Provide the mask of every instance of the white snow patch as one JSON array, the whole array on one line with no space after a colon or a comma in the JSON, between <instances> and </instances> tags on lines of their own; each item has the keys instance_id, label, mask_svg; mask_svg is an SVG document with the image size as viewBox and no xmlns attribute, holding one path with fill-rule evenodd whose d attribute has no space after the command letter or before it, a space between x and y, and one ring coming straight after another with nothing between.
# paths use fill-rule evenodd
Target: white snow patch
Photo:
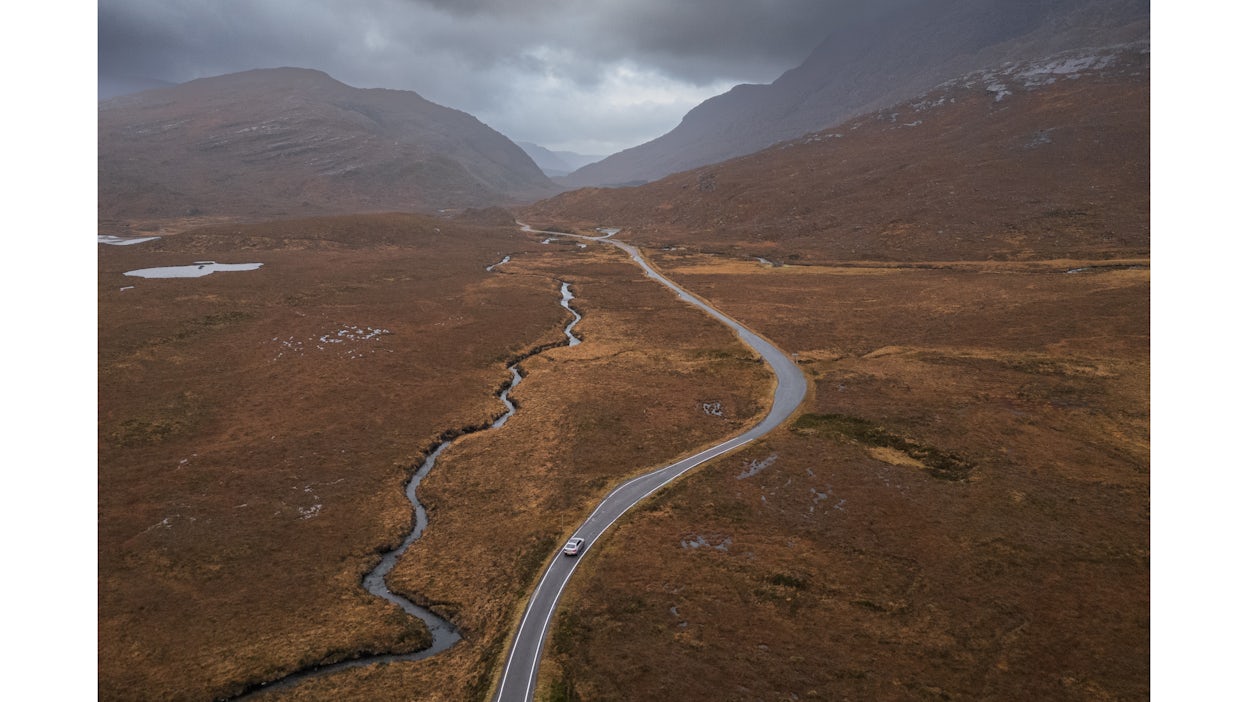
<instances>
[{"instance_id":1,"label":"white snow patch","mask_svg":"<svg viewBox=\"0 0 1248 702\"><path fill-rule=\"evenodd\" d=\"M1004 83L996 82L986 86L987 91L995 94L994 102L1001 102L1006 97L1012 94L1012 93Z\"/></svg>"},{"instance_id":2,"label":"white snow patch","mask_svg":"<svg viewBox=\"0 0 1248 702\"><path fill-rule=\"evenodd\" d=\"M1076 79L1087 73L1106 70L1115 64L1124 47L1119 46L1062 53L1048 58L1021 64L1008 61L997 68L970 74L960 81L968 89L979 83L983 83L987 91L995 94L995 101L999 102L1014 93L1011 88L1030 89L1054 84L1061 79ZM920 105L925 106L938 104L929 100L914 105L918 110ZM947 86L959 81L951 81Z\"/></svg>"},{"instance_id":3,"label":"white snow patch","mask_svg":"<svg viewBox=\"0 0 1248 702\"><path fill-rule=\"evenodd\" d=\"M1114 63L1114 55L1091 55L1062 56L1044 63L1033 63L1016 74L1029 86L1053 84L1058 76L1070 78L1076 78L1086 72L1103 70Z\"/></svg>"}]
</instances>

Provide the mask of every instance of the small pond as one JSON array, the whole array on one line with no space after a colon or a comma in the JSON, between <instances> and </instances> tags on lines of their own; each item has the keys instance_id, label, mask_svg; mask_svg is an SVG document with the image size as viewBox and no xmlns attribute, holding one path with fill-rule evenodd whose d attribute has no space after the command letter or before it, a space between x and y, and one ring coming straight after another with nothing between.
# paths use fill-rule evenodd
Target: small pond
<instances>
[{"instance_id":1,"label":"small pond","mask_svg":"<svg viewBox=\"0 0 1248 702\"><path fill-rule=\"evenodd\" d=\"M187 278L202 277L220 271L247 271L259 269L263 264L258 263L225 264L212 261L198 261L191 265L150 268L128 271L124 275L145 278Z\"/></svg>"},{"instance_id":2,"label":"small pond","mask_svg":"<svg viewBox=\"0 0 1248 702\"><path fill-rule=\"evenodd\" d=\"M97 234L97 243L122 246L138 244L159 239L159 236L137 237L121 237L110 235Z\"/></svg>"}]
</instances>

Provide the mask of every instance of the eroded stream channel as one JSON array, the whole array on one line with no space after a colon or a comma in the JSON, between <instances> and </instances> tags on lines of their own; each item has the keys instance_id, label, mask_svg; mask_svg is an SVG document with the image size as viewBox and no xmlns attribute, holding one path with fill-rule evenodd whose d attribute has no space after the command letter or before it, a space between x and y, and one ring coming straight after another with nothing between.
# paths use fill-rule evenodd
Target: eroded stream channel
<instances>
[{"instance_id":1,"label":"eroded stream channel","mask_svg":"<svg viewBox=\"0 0 1248 702\"><path fill-rule=\"evenodd\" d=\"M239 700L257 692L289 688L305 680L352 668L382 663L423 660L449 649L462 638L453 624L427 608L420 606L389 589L385 580L407 549L421 536L428 524L427 512L417 497L417 490L421 482L434 467L439 456L462 436L501 427L516 413L517 407L509 395L524 377L520 365L525 360L552 348L578 345L582 341L574 334L574 328L583 317L570 305L574 297L569 283L561 281L561 305L575 317L564 329L565 340L536 347L513 359L507 367L510 377L497 394L505 410L488 425L446 430L428 452L423 462L406 484L405 493L413 508L414 527L398 547L382 554L380 561L362 580L363 587L370 593L397 605L410 615L423 621L431 633L432 643L430 647L412 653L365 655L345 661L307 668L273 681L251 685L238 695L220 700Z\"/></svg>"}]
</instances>

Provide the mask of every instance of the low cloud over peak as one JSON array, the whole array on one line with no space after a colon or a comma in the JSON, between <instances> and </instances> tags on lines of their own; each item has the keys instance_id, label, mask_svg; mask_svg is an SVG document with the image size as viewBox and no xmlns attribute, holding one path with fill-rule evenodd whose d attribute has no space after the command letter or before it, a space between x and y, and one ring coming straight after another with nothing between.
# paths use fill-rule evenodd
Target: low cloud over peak
<instances>
[{"instance_id":1,"label":"low cloud over peak","mask_svg":"<svg viewBox=\"0 0 1248 702\"><path fill-rule=\"evenodd\" d=\"M104 0L98 7L99 68L101 76L123 76L173 82L261 67L302 66L322 70L353 86L410 89L435 102L473 113L506 135L559 149L606 154L645 141L670 129L696 104L741 82L769 82L801 61L839 20L914 1L822 0L634 0L628 3L600 0L342 0L311 4L292 0L225 2L218 0Z\"/></svg>"}]
</instances>

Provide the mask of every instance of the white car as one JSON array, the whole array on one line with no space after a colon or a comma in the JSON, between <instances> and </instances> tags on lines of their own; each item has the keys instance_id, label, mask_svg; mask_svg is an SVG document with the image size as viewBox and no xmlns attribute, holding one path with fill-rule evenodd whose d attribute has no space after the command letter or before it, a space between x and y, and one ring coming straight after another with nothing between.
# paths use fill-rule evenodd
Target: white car
<instances>
[{"instance_id":1,"label":"white car","mask_svg":"<svg viewBox=\"0 0 1248 702\"><path fill-rule=\"evenodd\" d=\"M572 537L563 548L563 554L566 556L577 556L584 548L585 539L578 537Z\"/></svg>"}]
</instances>

